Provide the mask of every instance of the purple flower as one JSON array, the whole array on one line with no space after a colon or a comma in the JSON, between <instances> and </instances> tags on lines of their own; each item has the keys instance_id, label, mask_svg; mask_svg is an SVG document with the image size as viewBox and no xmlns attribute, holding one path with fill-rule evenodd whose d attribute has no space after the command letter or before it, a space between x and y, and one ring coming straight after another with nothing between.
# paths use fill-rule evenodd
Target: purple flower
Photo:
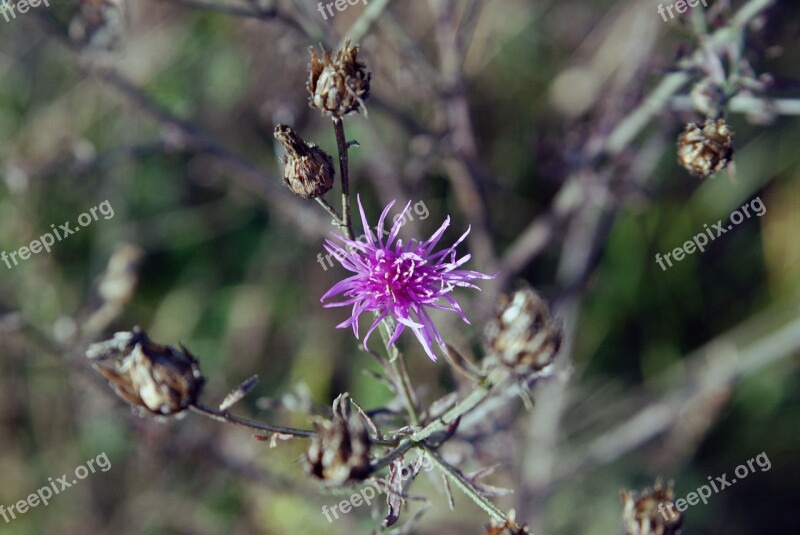
<instances>
[{"instance_id":1,"label":"purple flower","mask_svg":"<svg viewBox=\"0 0 800 535\"><path fill-rule=\"evenodd\" d=\"M450 247L434 252L435 247L449 225L449 217L427 241L419 242L412 240L405 244L397 236L411 203L407 204L401 216L397 218L385 242L384 222L394 200L382 211L377 228L377 240L369 227L359 196L358 203L365 232L361 238L367 241L351 240L334 232L334 236L342 245L326 239L325 248L353 275L337 283L322 297L321 302L340 293L346 300L326 304L324 307L353 306L351 317L336 327L343 328L351 326L358 339L358 317L364 312L376 312L377 316L364 338L365 350L370 335L387 316L392 316L398 323L388 343L393 345L406 327L412 330L431 359L437 360L433 350L434 341L444 349L444 342L430 317L427 307L456 312L465 322L469 322L451 293L455 287L467 287L479 289L470 281L495 278L478 272L457 269L470 259L470 254L457 260L455 248L468 236L469 229Z\"/></svg>"}]
</instances>

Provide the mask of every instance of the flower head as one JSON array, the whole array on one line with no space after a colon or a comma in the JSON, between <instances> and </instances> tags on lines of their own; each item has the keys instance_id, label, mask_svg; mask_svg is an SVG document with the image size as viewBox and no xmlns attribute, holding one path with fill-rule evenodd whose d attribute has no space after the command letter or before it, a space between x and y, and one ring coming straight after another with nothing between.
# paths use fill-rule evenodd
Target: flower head
<instances>
[{"instance_id":1,"label":"flower head","mask_svg":"<svg viewBox=\"0 0 800 535\"><path fill-rule=\"evenodd\" d=\"M353 305L351 317L336 327L343 328L351 326L358 338L358 319L362 312L375 312L377 316L367 333L363 342L366 349L369 336L384 319L391 316L398 323L388 343L393 345L405 328L411 329L431 359L437 360L433 350L434 341L445 351L445 345L428 312L428 308L452 311L458 314L465 322L469 322L451 293L455 287L479 288L470 281L495 278L478 272L458 269L470 259L470 254L457 260L455 248L468 236L469 228L452 246L433 252L450 222L449 216L429 239L423 242L412 240L406 243L397 236L410 206L410 201L392 227L385 240L384 222L394 200L383 211L377 224L377 238L370 229L359 196L358 203L365 232L362 240L351 240L338 234L333 234L343 245L327 239L325 246L352 275L336 284L322 297L322 301L339 294L345 297L343 301L325 304L326 308Z\"/></svg>"}]
</instances>

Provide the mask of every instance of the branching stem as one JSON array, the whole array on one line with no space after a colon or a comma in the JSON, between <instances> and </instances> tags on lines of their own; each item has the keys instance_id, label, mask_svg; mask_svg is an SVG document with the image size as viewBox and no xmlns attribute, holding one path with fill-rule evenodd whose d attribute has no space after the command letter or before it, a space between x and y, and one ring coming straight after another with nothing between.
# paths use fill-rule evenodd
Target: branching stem
<instances>
[{"instance_id":1,"label":"branching stem","mask_svg":"<svg viewBox=\"0 0 800 535\"><path fill-rule=\"evenodd\" d=\"M432 460L435 465L466 495L476 504L489 514L492 519L502 522L509 522L516 524L509 519L507 515L492 502L480 493L466 477L458 470L441 457L437 451L429 448L424 448L425 452Z\"/></svg>"}]
</instances>

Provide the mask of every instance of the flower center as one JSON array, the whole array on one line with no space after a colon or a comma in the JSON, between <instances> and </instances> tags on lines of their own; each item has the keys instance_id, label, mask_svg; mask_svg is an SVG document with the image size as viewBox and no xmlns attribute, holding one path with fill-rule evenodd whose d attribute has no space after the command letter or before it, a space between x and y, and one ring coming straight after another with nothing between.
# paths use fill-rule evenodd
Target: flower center
<instances>
[{"instance_id":1,"label":"flower center","mask_svg":"<svg viewBox=\"0 0 800 535\"><path fill-rule=\"evenodd\" d=\"M397 255L385 250L378 250L374 256L368 283L372 294L374 298L385 304L399 304L404 305L413 302L419 302L434 297L435 293L429 286L437 280L432 276L433 268L426 265L426 261L416 254L408 252Z\"/></svg>"}]
</instances>

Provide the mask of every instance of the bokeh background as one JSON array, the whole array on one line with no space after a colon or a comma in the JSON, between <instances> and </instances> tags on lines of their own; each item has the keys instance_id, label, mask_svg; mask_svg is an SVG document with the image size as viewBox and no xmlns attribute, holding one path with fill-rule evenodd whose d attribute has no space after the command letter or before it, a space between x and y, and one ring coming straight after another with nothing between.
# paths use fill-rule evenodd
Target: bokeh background
<instances>
[{"instance_id":1,"label":"bokeh background","mask_svg":"<svg viewBox=\"0 0 800 535\"><path fill-rule=\"evenodd\" d=\"M0 264L0 504L8 506L104 451L113 465L7 525L0 520L0 534L370 533L386 511L364 507L329 525L320 510L350 496L352 489L332 494L302 474L303 441L280 442L274 449L245 431L190 415L169 423L136 416L93 374L83 354L88 344L139 324L161 344L185 343L199 358L208 381L203 399L213 406L245 378L258 373L262 382L235 411L265 421L306 428L344 390L366 408L382 406L390 394L366 372L377 366L348 330L335 330L346 311L322 308L318 298L346 272L317 263L329 222L317 204L292 197L283 185L273 127L283 121L333 155L336 143L329 120L308 107L305 85L309 46L334 45L354 35L374 76L368 116L347 117L347 134L361 143L351 151L351 183L373 221L389 200L424 202L431 215L403 227L406 237L427 236L451 215L451 243L471 224L472 267L499 275L481 294L458 294L472 326L436 316L448 341L480 360L481 332L497 293L524 279L542 292L568 329L565 363L557 377L537 387L532 412L517 400L495 408L462 439L465 470L500 462L491 484L516 490L496 501L540 534L623 534L619 491L650 486L658 475L675 480L677 498L765 451L772 465L686 511L686 534L797 534L800 470L800 382L797 371L800 336L800 127L796 119L800 19L796 2L780 1L748 24L742 56L757 75L769 74L768 95L786 102L785 114L754 106L727 115L735 134L735 176L691 177L676 162L675 139L685 123L700 117L684 105L698 72L620 150L608 155L599 149L662 80L679 70L676 61L698 48L698 17L720 26L746 2L722 2L665 24L654 1L415 0L358 4L324 21L314 2L136 0L125 5L119 21L118 2L84 2L109 20L80 20L77 2L52 1L8 22L0 18L0 250L10 252L106 200L113 214L13 268ZM488 519L455 489L456 511L451 511L436 477L421 477L411 494L428 497L431 507L411 533L481 533ZM653 260L757 196L766 207L764 217L750 219L665 272ZM460 386L444 359L432 364L409 334L400 341L421 397L430 401ZM138 280L135 291L111 303L98 288L116 251L122 283ZM403 522L422 506L412 500Z\"/></svg>"}]
</instances>

